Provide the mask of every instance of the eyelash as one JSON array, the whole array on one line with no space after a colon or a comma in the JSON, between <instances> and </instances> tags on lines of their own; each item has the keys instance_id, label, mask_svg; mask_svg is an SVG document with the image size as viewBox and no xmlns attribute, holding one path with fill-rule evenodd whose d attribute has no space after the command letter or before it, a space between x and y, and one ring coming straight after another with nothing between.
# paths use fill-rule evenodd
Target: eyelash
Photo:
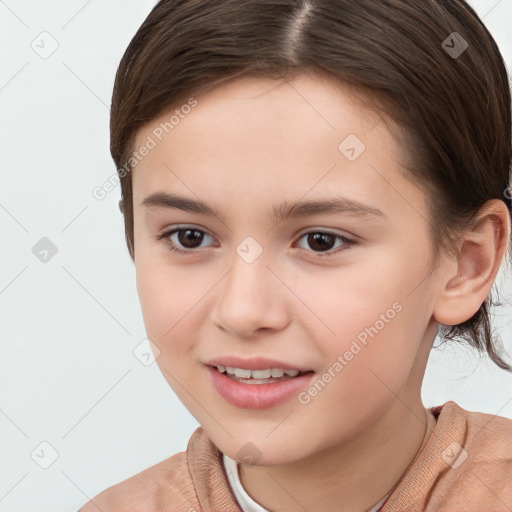
<instances>
[{"instance_id":1,"label":"eyelash","mask_svg":"<svg viewBox=\"0 0 512 512\"><path fill-rule=\"evenodd\" d=\"M352 246L356 244L356 242L330 230L326 229L327 230L312 230L302 234L299 238L299 240L308 235L313 234L325 234L333 236L343 242L342 249L338 248L337 250L329 252L322 252L306 251L308 252L312 252L319 258L330 257L350 248ZM195 249L184 250L174 247L169 239L174 233L190 230L197 231L213 238L213 237L204 231L191 226L187 227L174 228L155 236L155 239L159 241L163 240L167 245L169 250L180 255L191 255L199 251Z\"/></svg>"}]
</instances>

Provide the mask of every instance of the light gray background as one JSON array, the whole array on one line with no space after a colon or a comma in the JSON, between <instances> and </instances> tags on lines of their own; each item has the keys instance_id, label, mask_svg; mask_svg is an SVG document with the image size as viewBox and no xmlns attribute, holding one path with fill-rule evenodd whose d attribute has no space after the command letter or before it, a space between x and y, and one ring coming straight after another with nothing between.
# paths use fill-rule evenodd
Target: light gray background
<instances>
[{"instance_id":1,"label":"light gray background","mask_svg":"<svg viewBox=\"0 0 512 512\"><path fill-rule=\"evenodd\" d=\"M73 511L98 492L182 450L198 424L173 394L155 363L146 367L133 353L143 354L148 347L135 286L135 273L125 245L122 218L117 205L121 193L118 187L100 201L91 196L93 188L102 184L116 171L108 150L109 105L115 71L125 47L155 2L144 0L77 0L59 1L0 0L0 110L1 176L0 199L0 323L1 327L0 364L0 512L48 512ZM512 377L467 349L449 348L431 353L424 389L424 405L437 405L451 399L468 409L512 417ZM472 2L499 43L510 70L512 62L512 0L476 0ZM507 348L512 354L512 287L509 273L502 295L509 304L497 311ZM31 250L42 237L48 237L59 251L44 264ZM52 462L52 448L40 443L48 442L59 456L47 470L39 466ZM44 55L54 44L59 46L51 56Z\"/></svg>"}]
</instances>

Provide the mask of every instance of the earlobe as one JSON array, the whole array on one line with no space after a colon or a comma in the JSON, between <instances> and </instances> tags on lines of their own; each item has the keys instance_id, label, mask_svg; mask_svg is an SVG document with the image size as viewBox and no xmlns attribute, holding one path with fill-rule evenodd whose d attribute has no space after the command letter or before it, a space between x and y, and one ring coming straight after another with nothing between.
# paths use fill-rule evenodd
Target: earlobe
<instances>
[{"instance_id":1,"label":"earlobe","mask_svg":"<svg viewBox=\"0 0 512 512\"><path fill-rule=\"evenodd\" d=\"M456 263L447 264L447 276L435 306L434 317L437 322L447 325L457 325L471 318L478 310L489 294L498 272L510 239L510 217L508 209L503 201L494 199L487 202L481 209L472 226L464 233Z\"/></svg>"}]
</instances>

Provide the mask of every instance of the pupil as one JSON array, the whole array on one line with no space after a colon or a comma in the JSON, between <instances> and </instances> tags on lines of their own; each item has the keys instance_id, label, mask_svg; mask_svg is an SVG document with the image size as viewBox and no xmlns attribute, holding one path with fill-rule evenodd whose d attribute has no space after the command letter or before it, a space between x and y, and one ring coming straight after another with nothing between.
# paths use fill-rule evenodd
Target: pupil
<instances>
[{"instance_id":1,"label":"pupil","mask_svg":"<svg viewBox=\"0 0 512 512\"><path fill-rule=\"evenodd\" d=\"M313 233L315 234L310 234L308 238L308 242L311 248L321 251L324 251L330 249L334 238L334 236L327 233ZM326 247L325 243L326 239L329 247Z\"/></svg>"},{"instance_id":2,"label":"pupil","mask_svg":"<svg viewBox=\"0 0 512 512\"><path fill-rule=\"evenodd\" d=\"M194 239L199 240L199 246L203 236L201 232L197 230L185 229L187 230L181 230L178 237L179 241L184 247L190 248L194 248L197 246L192 243L192 247L189 243L190 241L194 242Z\"/></svg>"}]
</instances>

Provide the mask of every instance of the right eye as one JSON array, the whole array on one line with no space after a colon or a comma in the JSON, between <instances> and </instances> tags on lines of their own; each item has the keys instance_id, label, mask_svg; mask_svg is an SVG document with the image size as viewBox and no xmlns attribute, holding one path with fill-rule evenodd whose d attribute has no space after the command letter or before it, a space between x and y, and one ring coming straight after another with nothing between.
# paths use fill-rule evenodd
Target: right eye
<instances>
[{"instance_id":1,"label":"right eye","mask_svg":"<svg viewBox=\"0 0 512 512\"><path fill-rule=\"evenodd\" d=\"M169 249L174 252L185 255L195 252L198 252L194 250L201 246L200 244L204 241L205 236L214 239L202 230L190 226L168 230L156 236L156 240L164 240ZM183 247L184 249L178 248Z\"/></svg>"}]
</instances>

